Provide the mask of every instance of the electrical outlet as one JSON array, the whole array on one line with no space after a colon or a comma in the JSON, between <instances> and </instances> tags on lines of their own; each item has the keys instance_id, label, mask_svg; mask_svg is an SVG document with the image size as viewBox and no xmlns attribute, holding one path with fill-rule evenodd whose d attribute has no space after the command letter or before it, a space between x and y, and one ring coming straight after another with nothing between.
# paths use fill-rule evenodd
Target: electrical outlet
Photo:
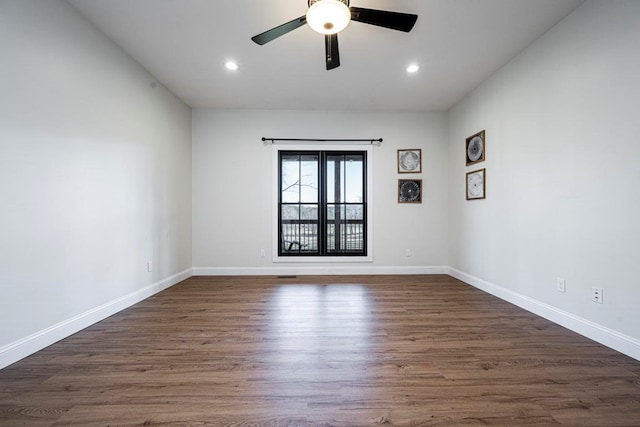
<instances>
[{"instance_id":1,"label":"electrical outlet","mask_svg":"<svg viewBox=\"0 0 640 427\"><path fill-rule=\"evenodd\" d=\"M592 301L596 303L603 304L603 289L599 287L592 287Z\"/></svg>"},{"instance_id":2,"label":"electrical outlet","mask_svg":"<svg viewBox=\"0 0 640 427\"><path fill-rule=\"evenodd\" d=\"M260 252L260 258L264 258L266 257L266 253L265 249L261 249Z\"/></svg>"},{"instance_id":3,"label":"electrical outlet","mask_svg":"<svg viewBox=\"0 0 640 427\"><path fill-rule=\"evenodd\" d=\"M563 293L567 292L566 291L566 279L562 278L557 278L557 291Z\"/></svg>"},{"instance_id":4,"label":"electrical outlet","mask_svg":"<svg viewBox=\"0 0 640 427\"><path fill-rule=\"evenodd\" d=\"M407 257L411 257L411 249L407 248L406 250L405 248L405 256Z\"/></svg>"},{"instance_id":5,"label":"electrical outlet","mask_svg":"<svg viewBox=\"0 0 640 427\"><path fill-rule=\"evenodd\" d=\"M147 264L147 270L148 272L152 272L153 270L153 265L152 261L148 261Z\"/></svg>"}]
</instances>

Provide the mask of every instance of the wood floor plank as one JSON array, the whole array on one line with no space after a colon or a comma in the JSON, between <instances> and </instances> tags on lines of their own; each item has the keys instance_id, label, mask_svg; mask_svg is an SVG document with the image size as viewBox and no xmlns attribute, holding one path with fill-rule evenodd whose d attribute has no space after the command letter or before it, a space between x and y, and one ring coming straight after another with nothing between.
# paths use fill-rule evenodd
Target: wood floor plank
<instances>
[{"instance_id":1,"label":"wood floor plank","mask_svg":"<svg viewBox=\"0 0 640 427\"><path fill-rule=\"evenodd\" d=\"M258 426L640 426L640 363L452 278L451 276L326 276L291 278L261 277L193 277L122 312L0 371L0 426L38 426L173 425Z\"/></svg>"}]
</instances>

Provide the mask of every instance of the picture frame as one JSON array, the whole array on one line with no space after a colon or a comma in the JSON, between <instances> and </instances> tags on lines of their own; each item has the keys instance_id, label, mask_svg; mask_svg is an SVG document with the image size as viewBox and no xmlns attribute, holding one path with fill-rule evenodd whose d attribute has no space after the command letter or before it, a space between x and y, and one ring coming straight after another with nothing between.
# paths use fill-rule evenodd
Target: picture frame
<instances>
[{"instance_id":1,"label":"picture frame","mask_svg":"<svg viewBox=\"0 0 640 427\"><path fill-rule=\"evenodd\" d=\"M469 172L466 175L466 200L477 200L486 198L486 169L481 169Z\"/></svg>"},{"instance_id":2,"label":"picture frame","mask_svg":"<svg viewBox=\"0 0 640 427\"><path fill-rule=\"evenodd\" d=\"M485 130L483 130L466 138L465 143L465 157L466 165L469 166L481 162L485 160L486 145Z\"/></svg>"},{"instance_id":3,"label":"picture frame","mask_svg":"<svg viewBox=\"0 0 640 427\"><path fill-rule=\"evenodd\" d=\"M398 203L422 203L422 179L398 179Z\"/></svg>"},{"instance_id":4,"label":"picture frame","mask_svg":"<svg viewBox=\"0 0 640 427\"><path fill-rule=\"evenodd\" d=\"M420 173L422 172L422 156L421 149L397 149L397 169L399 174Z\"/></svg>"}]
</instances>

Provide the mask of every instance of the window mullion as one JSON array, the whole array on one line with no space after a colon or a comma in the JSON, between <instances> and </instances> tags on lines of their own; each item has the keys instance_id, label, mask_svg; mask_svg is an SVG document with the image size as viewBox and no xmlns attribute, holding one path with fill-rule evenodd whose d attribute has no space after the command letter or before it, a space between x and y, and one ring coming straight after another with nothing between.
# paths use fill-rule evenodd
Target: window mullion
<instances>
[{"instance_id":1,"label":"window mullion","mask_svg":"<svg viewBox=\"0 0 640 427\"><path fill-rule=\"evenodd\" d=\"M335 244L334 251L338 252L342 252L343 247L342 242L342 224L343 220L342 215L343 208L342 210L344 194L342 184L343 179L342 172L343 163L342 159L340 159L334 163L334 189L336 208L334 214L334 222L333 227Z\"/></svg>"},{"instance_id":2,"label":"window mullion","mask_svg":"<svg viewBox=\"0 0 640 427\"><path fill-rule=\"evenodd\" d=\"M319 213L318 224L318 235L320 240L319 249L321 255L327 255L327 242L328 238L327 233L327 201L326 156L326 152L319 152L319 180L318 209Z\"/></svg>"}]
</instances>

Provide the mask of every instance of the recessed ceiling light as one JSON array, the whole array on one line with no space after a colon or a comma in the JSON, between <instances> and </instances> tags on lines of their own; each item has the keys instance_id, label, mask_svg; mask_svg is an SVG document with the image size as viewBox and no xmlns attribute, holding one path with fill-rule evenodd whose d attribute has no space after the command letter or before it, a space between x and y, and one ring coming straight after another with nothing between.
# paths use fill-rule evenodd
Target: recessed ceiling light
<instances>
[{"instance_id":1,"label":"recessed ceiling light","mask_svg":"<svg viewBox=\"0 0 640 427\"><path fill-rule=\"evenodd\" d=\"M225 67L229 70L234 71L238 70L239 66L238 65L235 61L228 61L225 63Z\"/></svg>"},{"instance_id":2,"label":"recessed ceiling light","mask_svg":"<svg viewBox=\"0 0 640 427\"><path fill-rule=\"evenodd\" d=\"M418 70L419 72L420 67L418 64L411 64L407 66L406 71L408 73L416 73Z\"/></svg>"}]
</instances>

